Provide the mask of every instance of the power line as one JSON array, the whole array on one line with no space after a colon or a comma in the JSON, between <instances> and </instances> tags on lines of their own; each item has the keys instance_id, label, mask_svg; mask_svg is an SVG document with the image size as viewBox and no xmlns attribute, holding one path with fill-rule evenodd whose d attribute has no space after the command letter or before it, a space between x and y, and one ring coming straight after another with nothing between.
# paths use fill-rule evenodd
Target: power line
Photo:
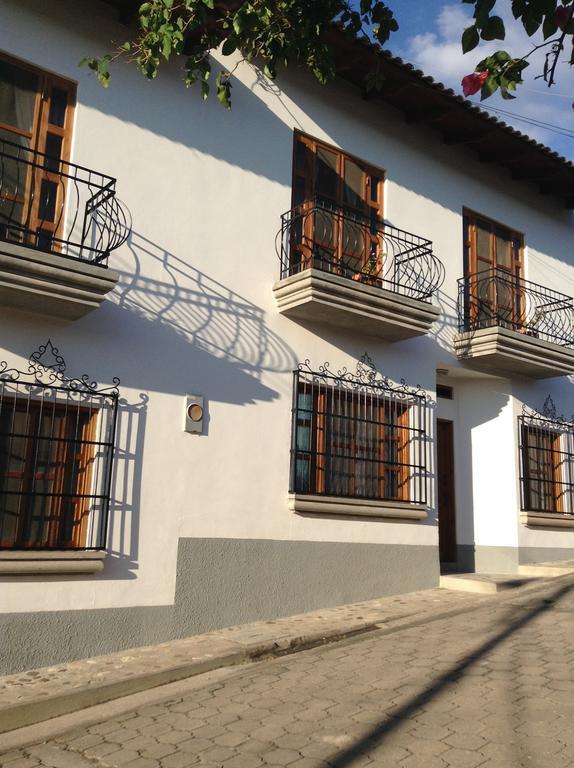
<instances>
[{"instance_id":1,"label":"power line","mask_svg":"<svg viewBox=\"0 0 574 768\"><path fill-rule=\"evenodd\" d=\"M496 112L506 117L508 117L545 130L563 137L574 139L574 130L570 130L554 124L544 122L538 119L516 114L499 108L488 106L485 110Z\"/></svg>"}]
</instances>

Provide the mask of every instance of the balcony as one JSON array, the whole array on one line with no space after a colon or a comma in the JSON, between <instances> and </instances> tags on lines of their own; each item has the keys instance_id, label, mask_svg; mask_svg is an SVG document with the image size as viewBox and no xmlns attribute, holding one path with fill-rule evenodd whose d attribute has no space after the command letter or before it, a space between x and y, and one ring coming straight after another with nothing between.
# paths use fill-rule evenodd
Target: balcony
<instances>
[{"instance_id":1,"label":"balcony","mask_svg":"<svg viewBox=\"0 0 574 768\"><path fill-rule=\"evenodd\" d=\"M283 215L277 246L281 264L281 279L272 287L280 313L296 320L330 325L355 330L391 341L399 340L426 334L440 312L431 302L432 295L442 282L444 274L443 264L433 255L431 242L382 222L378 219L368 219L316 202L307 202Z\"/></svg>"},{"instance_id":2,"label":"balcony","mask_svg":"<svg viewBox=\"0 0 574 768\"><path fill-rule=\"evenodd\" d=\"M2 305L68 319L76 319L99 306L108 292L113 290L119 275L106 267L110 253L125 242L129 234L128 215L116 196L115 179L10 142L0 140L0 301Z\"/></svg>"},{"instance_id":3,"label":"balcony","mask_svg":"<svg viewBox=\"0 0 574 768\"><path fill-rule=\"evenodd\" d=\"M455 339L455 349L459 358L480 369L506 375L519 374L535 378L546 378L574 373L574 303L571 297L515 276L497 267L460 278L458 300L459 332Z\"/></svg>"}]
</instances>

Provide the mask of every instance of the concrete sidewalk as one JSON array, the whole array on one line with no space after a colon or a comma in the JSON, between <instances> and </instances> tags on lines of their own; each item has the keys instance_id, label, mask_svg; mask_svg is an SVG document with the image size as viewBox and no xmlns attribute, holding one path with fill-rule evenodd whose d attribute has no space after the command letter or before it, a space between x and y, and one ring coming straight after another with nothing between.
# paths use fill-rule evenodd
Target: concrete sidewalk
<instances>
[{"instance_id":1,"label":"concrete sidewalk","mask_svg":"<svg viewBox=\"0 0 574 768\"><path fill-rule=\"evenodd\" d=\"M491 605L492 601L508 599L508 591L502 595L484 595L437 589L322 610L286 618L234 627L165 643L21 673L0 678L0 734L88 707L216 669L269 657L283 655L373 630L392 632ZM511 592L513 596L545 587L551 579L544 577Z\"/></svg>"}]
</instances>

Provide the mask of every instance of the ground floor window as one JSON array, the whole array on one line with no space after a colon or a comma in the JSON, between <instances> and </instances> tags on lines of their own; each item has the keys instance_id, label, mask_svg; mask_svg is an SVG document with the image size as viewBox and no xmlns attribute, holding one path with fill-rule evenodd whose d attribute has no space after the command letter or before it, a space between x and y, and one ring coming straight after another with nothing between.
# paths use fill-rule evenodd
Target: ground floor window
<instances>
[{"instance_id":1,"label":"ground floor window","mask_svg":"<svg viewBox=\"0 0 574 768\"><path fill-rule=\"evenodd\" d=\"M404 386L394 387L386 378L377 378L367 357L362 359L355 375L343 372L335 376L325 366L317 372L301 365L294 375L293 431L291 457L291 491L297 493L367 499L425 503L426 488L425 471L427 406L423 395Z\"/></svg>"},{"instance_id":2,"label":"ground floor window","mask_svg":"<svg viewBox=\"0 0 574 768\"><path fill-rule=\"evenodd\" d=\"M574 425L561 417L557 417L553 404L548 397L543 412L537 413L526 409L519 419L519 431L521 474L520 478L521 490L521 506L524 511L562 513L574 513L572 498L574 487Z\"/></svg>"},{"instance_id":3,"label":"ground floor window","mask_svg":"<svg viewBox=\"0 0 574 768\"><path fill-rule=\"evenodd\" d=\"M55 348L49 342L30 358L30 371L23 373L0 363L0 549L99 549L105 547L117 406L117 388L102 392L87 378L69 379L64 376L65 364Z\"/></svg>"}]
</instances>

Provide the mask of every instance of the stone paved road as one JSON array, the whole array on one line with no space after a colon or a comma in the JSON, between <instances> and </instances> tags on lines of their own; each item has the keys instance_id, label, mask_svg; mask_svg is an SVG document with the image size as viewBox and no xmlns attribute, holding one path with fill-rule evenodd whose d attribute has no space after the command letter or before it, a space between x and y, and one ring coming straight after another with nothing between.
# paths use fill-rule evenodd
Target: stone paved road
<instances>
[{"instance_id":1,"label":"stone paved road","mask_svg":"<svg viewBox=\"0 0 574 768\"><path fill-rule=\"evenodd\" d=\"M0 765L9 768L217 768L257 768L261 766L356 768L369 765L406 768L489 767L574 768L574 578L552 583L544 592L491 603L473 612L386 634L376 632L348 641L237 669L227 679L198 688L185 696L141 708L136 711L0 756Z\"/></svg>"}]
</instances>

